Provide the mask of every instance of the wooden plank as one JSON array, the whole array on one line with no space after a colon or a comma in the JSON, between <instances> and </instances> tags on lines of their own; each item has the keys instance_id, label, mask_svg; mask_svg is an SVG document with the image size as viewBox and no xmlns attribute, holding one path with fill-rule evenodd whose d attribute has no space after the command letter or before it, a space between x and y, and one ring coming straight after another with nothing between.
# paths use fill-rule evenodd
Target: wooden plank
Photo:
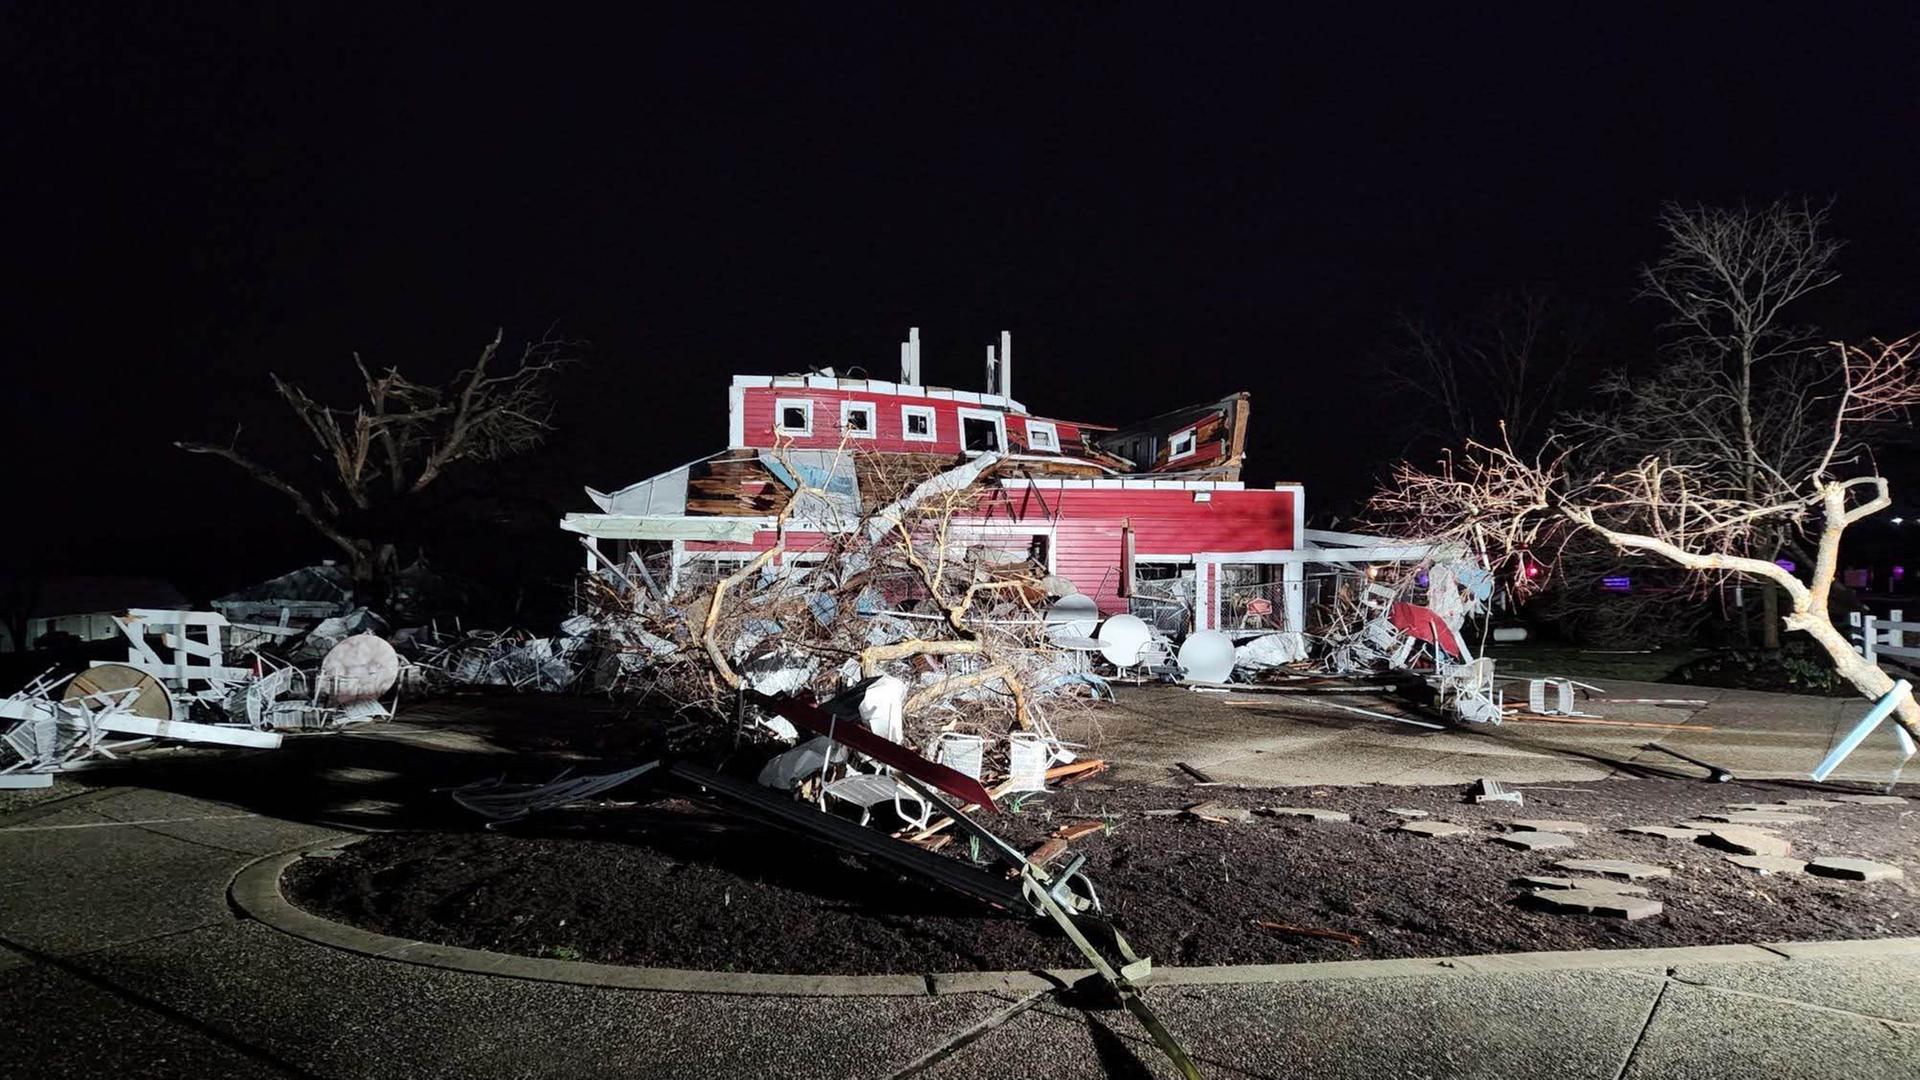
<instances>
[{"instance_id":1,"label":"wooden plank","mask_svg":"<svg viewBox=\"0 0 1920 1080\"><path fill-rule=\"evenodd\" d=\"M1070 842L1092 834L1104 831L1107 827L1107 822L1095 820L1083 820L1068 823L1060 827L1055 831L1054 836L1062 840Z\"/></svg>"}]
</instances>

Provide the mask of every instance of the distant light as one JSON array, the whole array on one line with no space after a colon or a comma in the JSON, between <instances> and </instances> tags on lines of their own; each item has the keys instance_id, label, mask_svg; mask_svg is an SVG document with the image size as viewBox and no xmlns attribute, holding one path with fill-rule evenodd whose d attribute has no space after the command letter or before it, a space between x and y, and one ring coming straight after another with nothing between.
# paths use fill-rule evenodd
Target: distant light
<instances>
[{"instance_id":1,"label":"distant light","mask_svg":"<svg viewBox=\"0 0 1920 1080\"><path fill-rule=\"evenodd\" d=\"M1904 566L1900 565L1896 565L1892 567L1891 577L1893 581L1899 581L1903 579L1905 571Z\"/></svg>"},{"instance_id":2,"label":"distant light","mask_svg":"<svg viewBox=\"0 0 1920 1080\"><path fill-rule=\"evenodd\" d=\"M1416 585L1420 587L1426 587L1429 583L1429 575L1427 571L1421 571L1416 576Z\"/></svg>"},{"instance_id":3,"label":"distant light","mask_svg":"<svg viewBox=\"0 0 1920 1080\"><path fill-rule=\"evenodd\" d=\"M1541 566L1537 563L1530 560L1525 565L1525 576L1530 579L1537 578L1541 572Z\"/></svg>"},{"instance_id":4,"label":"distant light","mask_svg":"<svg viewBox=\"0 0 1920 1080\"><path fill-rule=\"evenodd\" d=\"M1777 559L1775 564L1784 570L1791 573L1797 571L1797 566L1794 561L1787 559Z\"/></svg>"},{"instance_id":5,"label":"distant light","mask_svg":"<svg viewBox=\"0 0 1920 1080\"><path fill-rule=\"evenodd\" d=\"M1892 524L1897 526L1903 524L1905 518L1897 516L1890 519Z\"/></svg>"},{"instance_id":6,"label":"distant light","mask_svg":"<svg viewBox=\"0 0 1920 1080\"><path fill-rule=\"evenodd\" d=\"M1624 593L1631 592L1631 577L1626 575L1605 577L1602 581L1602 589L1606 591Z\"/></svg>"}]
</instances>

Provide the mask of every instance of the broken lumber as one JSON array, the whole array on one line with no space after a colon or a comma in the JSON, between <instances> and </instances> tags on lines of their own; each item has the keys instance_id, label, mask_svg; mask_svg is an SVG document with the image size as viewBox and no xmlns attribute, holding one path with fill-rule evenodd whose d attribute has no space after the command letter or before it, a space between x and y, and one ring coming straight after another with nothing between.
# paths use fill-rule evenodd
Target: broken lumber
<instances>
[{"instance_id":1,"label":"broken lumber","mask_svg":"<svg viewBox=\"0 0 1920 1080\"><path fill-rule=\"evenodd\" d=\"M1219 783L1208 774L1184 762L1174 762L1176 767L1199 783L1204 784L1214 784Z\"/></svg>"},{"instance_id":2,"label":"broken lumber","mask_svg":"<svg viewBox=\"0 0 1920 1080\"><path fill-rule=\"evenodd\" d=\"M1088 759L1050 768L1045 772L1045 779L1050 782L1057 781L1064 783L1070 783L1090 778L1106 771L1108 767L1104 759Z\"/></svg>"},{"instance_id":3,"label":"broken lumber","mask_svg":"<svg viewBox=\"0 0 1920 1080\"><path fill-rule=\"evenodd\" d=\"M1068 841L1073 841L1092 834L1103 831L1107 828L1107 823L1103 821L1091 820L1083 820L1065 824L1058 828L1054 834L1057 838Z\"/></svg>"}]
</instances>

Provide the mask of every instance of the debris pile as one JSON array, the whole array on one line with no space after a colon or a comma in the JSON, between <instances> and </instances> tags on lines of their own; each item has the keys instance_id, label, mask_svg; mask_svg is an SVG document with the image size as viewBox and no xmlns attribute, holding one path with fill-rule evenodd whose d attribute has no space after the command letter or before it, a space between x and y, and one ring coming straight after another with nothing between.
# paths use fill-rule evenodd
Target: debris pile
<instances>
[{"instance_id":1,"label":"debris pile","mask_svg":"<svg viewBox=\"0 0 1920 1080\"><path fill-rule=\"evenodd\" d=\"M984 739L991 766L1004 771L1012 756L1009 733L1032 734L1045 748L1044 761L1072 759L1056 732L1092 688L1090 625L1048 623L1053 601L1072 587L1050 576L1026 546L957 519L976 514L987 489L980 483L1001 461L987 453L950 468L852 453L789 452L768 455L770 469L792 490L783 510L754 549L717 555L707 567L631 551L621 563L602 562L586 583L586 610L605 660L594 668L617 688L650 692L723 721L735 716L735 697L743 692L777 696L806 692L824 700L864 680L884 679L893 699L870 725L894 741L935 751L958 745L942 736L969 735ZM789 722L750 708L756 729L792 741L798 736Z\"/></svg>"},{"instance_id":2,"label":"debris pile","mask_svg":"<svg viewBox=\"0 0 1920 1080\"><path fill-rule=\"evenodd\" d=\"M70 675L44 674L0 703L0 787L43 787L51 783L51 774L108 759L157 739L256 748L278 747L284 731L313 730L390 717L403 662L384 638L362 631L350 616L322 620L289 652L298 662L275 660L258 646L289 634L260 634L261 623L240 629L251 650L235 664L229 620L219 612L135 609L116 618L129 650L125 661L99 663ZM287 632L289 620L264 627Z\"/></svg>"}]
</instances>

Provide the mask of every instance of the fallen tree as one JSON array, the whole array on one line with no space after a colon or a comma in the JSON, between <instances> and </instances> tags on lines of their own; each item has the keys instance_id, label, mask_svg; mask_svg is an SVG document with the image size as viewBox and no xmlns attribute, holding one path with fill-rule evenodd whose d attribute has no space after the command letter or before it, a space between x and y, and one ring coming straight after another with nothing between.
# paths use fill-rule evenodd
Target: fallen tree
<instances>
[{"instance_id":1,"label":"fallen tree","mask_svg":"<svg viewBox=\"0 0 1920 1080\"><path fill-rule=\"evenodd\" d=\"M1575 474L1569 464L1581 448L1561 442L1529 460L1508 447L1471 442L1430 470L1404 463L1395 469L1392 484L1370 500L1371 513L1391 529L1432 542L1463 543L1495 564L1514 565L1526 557L1546 560L1576 538L1597 538L1622 553L1651 558L1686 571L1703 587L1732 574L1758 578L1778 587L1790 603L1781 625L1808 635L1825 651L1839 673L1870 700L1892 691L1895 679L1856 651L1833 621L1829 603L1846 529L1891 504L1888 480L1879 474L1865 436L1875 427L1902 419L1920 400L1920 335L1889 343L1873 341L1859 347L1835 342L1827 354L1826 394L1807 400L1826 436L1807 474L1784 486L1747 495L1657 453L1622 471ZM1770 556L1783 531L1800 539L1816 554L1804 581ZM1909 731L1920 735L1920 706L1908 692L1897 705L1896 718ZM1517 589L1530 585L1525 574L1514 576Z\"/></svg>"}]
</instances>

